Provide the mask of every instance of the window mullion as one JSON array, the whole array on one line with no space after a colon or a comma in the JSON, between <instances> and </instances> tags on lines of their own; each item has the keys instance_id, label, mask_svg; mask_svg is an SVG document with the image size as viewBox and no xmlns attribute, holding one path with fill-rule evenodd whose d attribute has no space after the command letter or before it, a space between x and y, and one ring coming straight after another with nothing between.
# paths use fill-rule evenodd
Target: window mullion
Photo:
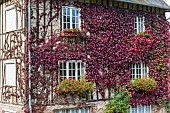
<instances>
[{"instance_id":1,"label":"window mullion","mask_svg":"<svg viewBox=\"0 0 170 113\"><path fill-rule=\"evenodd\" d=\"M137 35L139 32L139 22L138 24L139 20L138 22L138 17L136 17L136 21L137 25L136 23L137 27L136 25L137 29Z\"/></svg>"},{"instance_id":2,"label":"window mullion","mask_svg":"<svg viewBox=\"0 0 170 113\"><path fill-rule=\"evenodd\" d=\"M140 68L141 72L141 78L144 78L143 67L144 69L143 64L144 63L139 64L141 65L141 70Z\"/></svg>"},{"instance_id":3,"label":"window mullion","mask_svg":"<svg viewBox=\"0 0 170 113\"><path fill-rule=\"evenodd\" d=\"M148 76L149 74L149 67L147 65L146 69L147 67L147 77L150 77Z\"/></svg>"},{"instance_id":4,"label":"window mullion","mask_svg":"<svg viewBox=\"0 0 170 113\"><path fill-rule=\"evenodd\" d=\"M81 18L80 9L78 9L79 12L78 15L79 20L78 18L79 21L78 23L79 25L79 29L81 26L81 20L80 16Z\"/></svg>"},{"instance_id":5,"label":"window mullion","mask_svg":"<svg viewBox=\"0 0 170 113\"><path fill-rule=\"evenodd\" d=\"M66 78L69 78L69 62L66 62Z\"/></svg>"},{"instance_id":6,"label":"window mullion","mask_svg":"<svg viewBox=\"0 0 170 113\"><path fill-rule=\"evenodd\" d=\"M72 8L70 8L70 28L73 29L72 22Z\"/></svg>"},{"instance_id":7,"label":"window mullion","mask_svg":"<svg viewBox=\"0 0 170 113\"><path fill-rule=\"evenodd\" d=\"M63 11L64 13L64 8L62 8L62 31L64 28L64 14Z\"/></svg>"},{"instance_id":8,"label":"window mullion","mask_svg":"<svg viewBox=\"0 0 170 113\"><path fill-rule=\"evenodd\" d=\"M77 81L78 79L78 66L76 61L75 63L75 77Z\"/></svg>"},{"instance_id":9,"label":"window mullion","mask_svg":"<svg viewBox=\"0 0 170 113\"><path fill-rule=\"evenodd\" d=\"M136 64L134 65L135 71L135 78L137 78L136 68Z\"/></svg>"},{"instance_id":10,"label":"window mullion","mask_svg":"<svg viewBox=\"0 0 170 113\"><path fill-rule=\"evenodd\" d=\"M145 31L145 17L143 17L143 23L142 21L143 25L142 23L143 27L143 31Z\"/></svg>"}]
</instances>

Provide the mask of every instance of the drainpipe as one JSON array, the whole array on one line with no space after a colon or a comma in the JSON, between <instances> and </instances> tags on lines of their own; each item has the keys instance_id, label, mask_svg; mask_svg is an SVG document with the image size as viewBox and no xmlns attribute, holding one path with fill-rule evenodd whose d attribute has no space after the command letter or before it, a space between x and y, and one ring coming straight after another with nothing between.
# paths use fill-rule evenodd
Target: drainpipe
<instances>
[{"instance_id":1,"label":"drainpipe","mask_svg":"<svg viewBox=\"0 0 170 113\"><path fill-rule=\"evenodd\" d=\"M31 34L31 0L28 0L28 59L29 65L28 69L29 71L28 72L29 76L28 83L29 87L28 85L29 89L29 110L30 112L28 113L32 113L32 103L31 88L31 75L32 77L31 68L31 44L30 46L31 43L30 42L32 37Z\"/></svg>"}]
</instances>

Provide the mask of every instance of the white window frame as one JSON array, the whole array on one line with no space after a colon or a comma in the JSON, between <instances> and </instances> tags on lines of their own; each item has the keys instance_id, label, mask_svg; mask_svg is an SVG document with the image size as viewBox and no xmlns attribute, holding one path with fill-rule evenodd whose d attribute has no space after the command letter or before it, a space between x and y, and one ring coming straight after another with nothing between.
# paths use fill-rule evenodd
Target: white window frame
<instances>
[{"instance_id":1,"label":"white window frame","mask_svg":"<svg viewBox=\"0 0 170 113\"><path fill-rule=\"evenodd\" d=\"M16 86L16 60L14 59L10 59L12 60L7 60L4 62L5 68L5 86ZM10 78L13 78L13 81L6 80L8 79L7 72L7 65L13 65L14 67L14 72L10 74L13 76Z\"/></svg>"},{"instance_id":2,"label":"white window frame","mask_svg":"<svg viewBox=\"0 0 170 113\"><path fill-rule=\"evenodd\" d=\"M72 19L73 15L72 14L72 10L78 10L79 11L78 18L78 27L74 27L76 28L80 28L81 23L80 14L80 8L78 8L71 6L62 6L62 30L64 30L64 22L65 24L64 19L64 9L69 9L70 11L70 16L69 14L70 18L70 22L66 22L69 23L70 23L70 27L68 28L72 29L73 29L73 23ZM66 16L68 16L67 13ZM67 28L69 27L65 27ZM76 21L76 20L75 19L75 21Z\"/></svg>"},{"instance_id":3,"label":"white window frame","mask_svg":"<svg viewBox=\"0 0 170 113\"><path fill-rule=\"evenodd\" d=\"M152 110L151 105L147 106L149 105L144 106L140 105L133 107L131 105L130 109L130 113L148 113L147 110L146 112L147 108L149 108L149 113L153 113L152 112ZM132 109L135 109L135 112L132 111ZM139 110L143 109L142 110L142 111Z\"/></svg>"},{"instance_id":4,"label":"white window frame","mask_svg":"<svg viewBox=\"0 0 170 113\"><path fill-rule=\"evenodd\" d=\"M72 108L64 109L55 110L55 112L53 113L89 113L89 108L87 107L83 107L85 108L78 108L80 109L76 108Z\"/></svg>"},{"instance_id":5,"label":"white window frame","mask_svg":"<svg viewBox=\"0 0 170 113\"><path fill-rule=\"evenodd\" d=\"M134 18L134 22L135 34L137 34L141 32L144 32L145 30L145 17L138 17L138 16Z\"/></svg>"},{"instance_id":6,"label":"white window frame","mask_svg":"<svg viewBox=\"0 0 170 113\"><path fill-rule=\"evenodd\" d=\"M148 77L149 69L149 68L146 63L141 63L137 64L133 64L131 70L131 79L140 78L147 78ZM137 73L141 72L140 73L140 74ZM145 70L146 68L146 72ZM133 72L134 72L134 73L133 74Z\"/></svg>"},{"instance_id":7,"label":"white window frame","mask_svg":"<svg viewBox=\"0 0 170 113\"><path fill-rule=\"evenodd\" d=\"M70 60L66 62L60 61L59 64L59 76L60 74L59 80L61 80L61 78L75 78L77 81L80 76L84 76L83 75L85 72L84 73L85 65L81 60ZM74 77L69 75L69 70L75 70L75 76ZM69 64L73 64L71 63L75 63L75 69L72 68L72 69L69 68ZM66 69L62 67L61 67L60 66L61 63L63 63L62 66L63 66L64 63L66 63ZM61 73L61 71L65 71L66 71L66 75L64 76L62 75L64 72ZM80 63L80 67L78 70L78 63ZM80 71L80 75L78 75L78 71ZM83 68L82 65L81 64L83 64Z\"/></svg>"},{"instance_id":8,"label":"white window frame","mask_svg":"<svg viewBox=\"0 0 170 113\"><path fill-rule=\"evenodd\" d=\"M14 5L12 5L5 8L5 23L7 24L5 25L5 30L6 30L6 32L10 32L10 31L13 31L17 29L17 10L16 10L16 7ZM15 17L7 18L7 12L11 10L14 10L15 14L13 16L15 16ZM11 24L11 19L13 19L14 22L12 22L13 24ZM12 25L11 29L9 26L11 26ZM10 20L9 22L7 21ZM9 22L10 22L10 23ZM9 28L8 28L9 27Z\"/></svg>"}]
</instances>

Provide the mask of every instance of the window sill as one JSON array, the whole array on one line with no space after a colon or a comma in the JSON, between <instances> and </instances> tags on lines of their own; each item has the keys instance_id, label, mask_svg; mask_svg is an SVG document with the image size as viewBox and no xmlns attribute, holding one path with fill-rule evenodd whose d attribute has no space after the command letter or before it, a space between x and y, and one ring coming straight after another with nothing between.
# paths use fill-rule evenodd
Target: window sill
<instances>
[{"instance_id":1,"label":"window sill","mask_svg":"<svg viewBox=\"0 0 170 113\"><path fill-rule=\"evenodd\" d=\"M81 37L85 36L85 32L61 32L60 35L62 37Z\"/></svg>"}]
</instances>

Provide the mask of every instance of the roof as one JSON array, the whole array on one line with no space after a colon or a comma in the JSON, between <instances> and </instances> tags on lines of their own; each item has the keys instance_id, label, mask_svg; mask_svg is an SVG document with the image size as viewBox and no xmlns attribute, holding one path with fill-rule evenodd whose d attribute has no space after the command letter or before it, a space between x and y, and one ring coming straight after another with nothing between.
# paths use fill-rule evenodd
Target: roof
<instances>
[{"instance_id":1,"label":"roof","mask_svg":"<svg viewBox=\"0 0 170 113\"><path fill-rule=\"evenodd\" d=\"M128 3L141 4L142 5L155 7L165 9L170 10L170 6L163 1L165 0L116 0L118 1L127 2Z\"/></svg>"}]
</instances>

